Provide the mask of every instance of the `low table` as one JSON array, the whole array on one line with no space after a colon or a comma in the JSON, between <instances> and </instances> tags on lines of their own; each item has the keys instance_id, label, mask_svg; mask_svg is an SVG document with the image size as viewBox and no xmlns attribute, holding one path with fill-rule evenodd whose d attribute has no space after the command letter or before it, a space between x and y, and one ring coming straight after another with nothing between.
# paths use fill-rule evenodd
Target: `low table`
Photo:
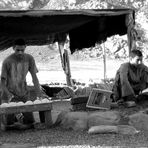
<instances>
[{"instance_id":1,"label":"low table","mask_svg":"<svg viewBox=\"0 0 148 148\"><path fill-rule=\"evenodd\" d=\"M1 129L2 129L1 125L4 124L4 126L6 122L5 121L5 115L8 114L18 113L29 112L43 111L44 112L45 120L45 124L48 129L52 124L52 118L51 114L52 106L52 102L48 102L50 103L44 103L36 104L26 105L16 106L4 107L0 107L0 125Z\"/></svg>"}]
</instances>

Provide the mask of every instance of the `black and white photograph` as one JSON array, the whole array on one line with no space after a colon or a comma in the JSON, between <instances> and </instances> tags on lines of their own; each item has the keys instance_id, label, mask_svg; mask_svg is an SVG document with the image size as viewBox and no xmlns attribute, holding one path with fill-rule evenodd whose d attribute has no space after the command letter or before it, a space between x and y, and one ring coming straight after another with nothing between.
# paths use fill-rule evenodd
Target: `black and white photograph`
<instances>
[{"instance_id":1,"label":"black and white photograph","mask_svg":"<svg viewBox=\"0 0 148 148\"><path fill-rule=\"evenodd\" d=\"M144 148L148 147L148 0L0 0L0 148L124 148Z\"/></svg>"}]
</instances>

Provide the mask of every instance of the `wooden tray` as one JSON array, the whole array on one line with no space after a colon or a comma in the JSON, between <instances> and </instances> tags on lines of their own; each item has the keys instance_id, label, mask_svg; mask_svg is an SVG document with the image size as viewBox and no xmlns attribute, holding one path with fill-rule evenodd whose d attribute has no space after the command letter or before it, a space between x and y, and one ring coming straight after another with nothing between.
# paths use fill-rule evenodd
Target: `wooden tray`
<instances>
[{"instance_id":1,"label":"wooden tray","mask_svg":"<svg viewBox=\"0 0 148 148\"><path fill-rule=\"evenodd\" d=\"M50 103L44 103L36 104L26 105L16 106L4 107L0 107L0 114L8 114L15 113L28 112L41 111L45 111L52 110L52 102L48 102Z\"/></svg>"}]
</instances>

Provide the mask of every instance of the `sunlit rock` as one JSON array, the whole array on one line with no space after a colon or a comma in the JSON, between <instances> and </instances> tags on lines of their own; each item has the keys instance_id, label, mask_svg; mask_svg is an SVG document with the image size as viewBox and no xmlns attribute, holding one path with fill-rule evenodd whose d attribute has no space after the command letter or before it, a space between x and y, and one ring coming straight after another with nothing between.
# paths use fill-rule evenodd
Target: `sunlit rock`
<instances>
[{"instance_id":1,"label":"sunlit rock","mask_svg":"<svg viewBox=\"0 0 148 148\"><path fill-rule=\"evenodd\" d=\"M17 103L15 102L10 102L9 105L9 107L16 106L17 106Z\"/></svg>"},{"instance_id":2,"label":"sunlit rock","mask_svg":"<svg viewBox=\"0 0 148 148\"><path fill-rule=\"evenodd\" d=\"M44 99L42 99L41 102L44 103L49 103L50 101L46 98Z\"/></svg>"},{"instance_id":3,"label":"sunlit rock","mask_svg":"<svg viewBox=\"0 0 148 148\"><path fill-rule=\"evenodd\" d=\"M32 103L34 104L38 104L43 103L39 100L36 100Z\"/></svg>"},{"instance_id":4,"label":"sunlit rock","mask_svg":"<svg viewBox=\"0 0 148 148\"><path fill-rule=\"evenodd\" d=\"M23 106L25 104L21 101L19 102L17 102L17 106Z\"/></svg>"},{"instance_id":5,"label":"sunlit rock","mask_svg":"<svg viewBox=\"0 0 148 148\"><path fill-rule=\"evenodd\" d=\"M29 100L30 101L25 102L25 105L33 105L33 102Z\"/></svg>"},{"instance_id":6,"label":"sunlit rock","mask_svg":"<svg viewBox=\"0 0 148 148\"><path fill-rule=\"evenodd\" d=\"M0 106L0 107L5 108L3 107L8 107L10 105L7 103L2 103Z\"/></svg>"}]
</instances>

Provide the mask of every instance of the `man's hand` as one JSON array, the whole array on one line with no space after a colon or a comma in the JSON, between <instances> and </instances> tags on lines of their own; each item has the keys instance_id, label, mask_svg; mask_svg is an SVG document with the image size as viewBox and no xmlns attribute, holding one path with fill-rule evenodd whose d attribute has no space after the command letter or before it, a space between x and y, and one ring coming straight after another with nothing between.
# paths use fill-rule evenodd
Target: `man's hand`
<instances>
[{"instance_id":1,"label":"man's hand","mask_svg":"<svg viewBox=\"0 0 148 148\"><path fill-rule=\"evenodd\" d=\"M8 91L2 91L2 97L3 95L2 99L3 97L2 103L7 103L11 102L11 101L14 96L13 94Z\"/></svg>"},{"instance_id":2,"label":"man's hand","mask_svg":"<svg viewBox=\"0 0 148 148\"><path fill-rule=\"evenodd\" d=\"M11 98L14 98L14 95L13 94L9 92L8 96L9 102L13 99Z\"/></svg>"}]
</instances>

